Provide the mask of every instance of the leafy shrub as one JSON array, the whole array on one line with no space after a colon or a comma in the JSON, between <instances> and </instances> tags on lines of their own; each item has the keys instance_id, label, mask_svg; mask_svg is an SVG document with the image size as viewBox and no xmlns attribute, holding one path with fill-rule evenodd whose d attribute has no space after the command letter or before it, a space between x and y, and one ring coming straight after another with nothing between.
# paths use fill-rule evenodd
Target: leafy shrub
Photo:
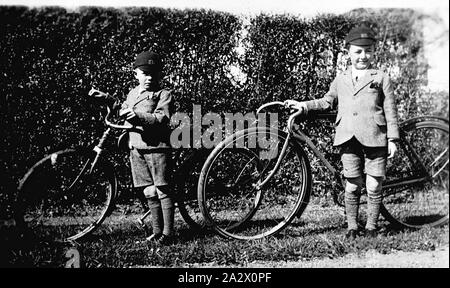
<instances>
[{"instance_id":1,"label":"leafy shrub","mask_svg":"<svg viewBox=\"0 0 450 288\"><path fill-rule=\"evenodd\" d=\"M0 74L1 108L0 121L3 134L1 138L1 171L7 180L0 185L1 214L13 199L18 181L30 166L47 153L65 147L89 145L100 136L104 128L97 108L85 97L92 86L122 98L136 84L130 67L136 54L149 48L161 53L165 60L164 85L174 90L178 111L191 112L193 103L202 105L202 112L251 112L265 102L275 100L317 98L324 94L338 71L344 69L347 62L342 41L349 29L363 20L375 29L380 39L378 55L382 68L390 72L394 80L402 119L421 113L435 113L438 108L441 115L448 116L448 96L433 98L445 100L428 105L422 101L431 95L420 88L426 81L426 63L423 57L423 40L420 27L416 27L422 15L411 10L357 10L344 15L320 15L312 19L301 19L287 15L260 15L253 17L246 26L237 16L226 13L201 10L177 10L154 8L129 8L120 10L111 8L83 7L75 12L56 7L33 9L15 6L0 7ZM310 133L320 136L319 146L330 147L332 136L330 121L321 123L305 122ZM115 162L122 185L128 190L130 183L126 155L115 150L110 159ZM314 169L315 181L326 186L315 185L315 193L321 195L331 184L330 177L319 173L319 167ZM231 70L237 68L241 80L237 80Z\"/></svg>"}]
</instances>

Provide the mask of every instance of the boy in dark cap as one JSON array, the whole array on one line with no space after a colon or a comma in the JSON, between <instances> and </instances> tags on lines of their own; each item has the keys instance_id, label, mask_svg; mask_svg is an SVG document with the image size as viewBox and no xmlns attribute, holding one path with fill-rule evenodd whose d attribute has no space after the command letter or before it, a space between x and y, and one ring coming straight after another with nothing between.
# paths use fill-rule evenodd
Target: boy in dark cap
<instances>
[{"instance_id":1,"label":"boy in dark cap","mask_svg":"<svg viewBox=\"0 0 450 288\"><path fill-rule=\"evenodd\" d=\"M170 147L170 119L173 108L171 92L160 87L163 65L160 57L157 53L146 51L137 55L133 67L135 76L140 84L129 92L126 100L122 105L120 115L126 118L128 123L132 124L136 129L130 130L129 135L130 159L133 183L134 187L143 189L144 194L148 200L151 213L153 234L147 240L155 241L159 244L168 244L172 238L174 226L174 205L169 187L170 165L170 154L163 149ZM159 152L157 148L162 148Z\"/></svg>"},{"instance_id":2,"label":"boy in dark cap","mask_svg":"<svg viewBox=\"0 0 450 288\"><path fill-rule=\"evenodd\" d=\"M370 237L377 237L377 225L382 197L381 192L382 182L385 176L387 158L393 157L397 149L395 142L399 137L397 110L393 90L389 76L382 71L372 68L371 63L374 55L376 39L374 31L364 25L353 29L349 32L345 40L351 61L351 67L336 77L332 83L328 92L321 99L299 102L290 99L285 102L286 106L301 110L305 113L311 110L324 110L333 108L337 105L338 111L335 123L336 129L333 145L341 147L341 159L346 180L345 191L345 205L348 228L346 237L352 239L356 238L358 233L357 221L361 188L363 184L363 172L366 174L366 188L368 196L366 235Z\"/></svg>"}]
</instances>

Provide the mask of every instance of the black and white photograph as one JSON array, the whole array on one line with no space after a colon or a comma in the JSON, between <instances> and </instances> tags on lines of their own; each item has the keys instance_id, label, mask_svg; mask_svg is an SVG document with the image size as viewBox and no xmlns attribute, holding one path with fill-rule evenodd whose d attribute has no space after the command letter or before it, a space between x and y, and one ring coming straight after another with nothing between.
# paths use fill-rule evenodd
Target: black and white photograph
<instances>
[{"instance_id":1,"label":"black and white photograph","mask_svg":"<svg viewBox=\"0 0 450 288\"><path fill-rule=\"evenodd\" d=\"M295 280L294 270L312 268L449 268L449 5L447 1L354 0L280 1L136 0L122 1L114 0L0 0L0 149L0 268L79 268L99 271L106 268L137 268L162 277L167 285L181 287L275 287L285 271Z\"/></svg>"}]
</instances>

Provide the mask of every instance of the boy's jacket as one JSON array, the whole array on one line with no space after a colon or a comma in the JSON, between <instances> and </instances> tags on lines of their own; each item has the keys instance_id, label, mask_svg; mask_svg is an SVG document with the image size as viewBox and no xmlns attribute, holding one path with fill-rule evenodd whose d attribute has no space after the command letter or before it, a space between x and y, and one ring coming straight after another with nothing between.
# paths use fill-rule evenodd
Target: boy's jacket
<instances>
[{"instance_id":1,"label":"boy's jacket","mask_svg":"<svg viewBox=\"0 0 450 288\"><path fill-rule=\"evenodd\" d=\"M170 120L173 104L171 92L168 90L163 89L155 92L149 91L145 91L139 94L139 87L136 87L129 92L126 100L122 105L122 109L128 108L132 108L136 114L137 118L136 122L130 123L136 126L136 129L129 132L129 146L139 149L146 149L170 147L170 135L171 131L170 126Z\"/></svg>"},{"instance_id":2,"label":"boy's jacket","mask_svg":"<svg viewBox=\"0 0 450 288\"><path fill-rule=\"evenodd\" d=\"M335 123L336 127L336 132L333 145L337 146L342 144L354 137L364 146L375 147L387 146L387 138L399 139L399 132L397 115L397 111L393 89L389 76L381 70L370 69L366 72L365 76L354 85L352 80L351 69L348 69L337 76L331 84L329 90L323 98L314 100L306 101L307 110L324 110L332 108L338 105L338 112Z\"/></svg>"}]
</instances>

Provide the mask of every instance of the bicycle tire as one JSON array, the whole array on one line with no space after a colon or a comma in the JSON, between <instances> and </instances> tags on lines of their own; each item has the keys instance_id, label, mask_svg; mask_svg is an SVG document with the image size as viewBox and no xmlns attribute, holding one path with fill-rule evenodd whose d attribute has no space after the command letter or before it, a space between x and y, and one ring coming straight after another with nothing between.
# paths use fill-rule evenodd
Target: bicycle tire
<instances>
[{"instance_id":1,"label":"bicycle tire","mask_svg":"<svg viewBox=\"0 0 450 288\"><path fill-rule=\"evenodd\" d=\"M67 242L81 239L94 231L103 221L111 211L115 197L117 182L112 166L104 162L90 165L96 156L94 150L82 149L68 149L52 153L36 163L21 180L18 187L17 210L20 222L38 239L44 241Z\"/></svg>"},{"instance_id":2,"label":"bicycle tire","mask_svg":"<svg viewBox=\"0 0 450 288\"><path fill-rule=\"evenodd\" d=\"M306 208L311 191L311 173L308 159L303 149L294 141L290 141L282 162L275 174L271 177L267 177L275 166L277 160L287 134L283 131L266 127L254 127L234 133L218 144L208 157L203 166L198 183L198 199L202 213L209 228L225 238L244 240L258 239L278 233ZM269 136L268 146L253 142L262 135ZM266 184L258 187L258 182L267 180Z\"/></svg>"},{"instance_id":3,"label":"bicycle tire","mask_svg":"<svg viewBox=\"0 0 450 288\"><path fill-rule=\"evenodd\" d=\"M196 231L199 231L205 228L206 224L200 210L197 198L197 185L202 166L208 155L209 150L195 150L191 152L183 159L179 169L175 172L174 186L174 190L179 213L190 228Z\"/></svg>"},{"instance_id":4,"label":"bicycle tire","mask_svg":"<svg viewBox=\"0 0 450 288\"><path fill-rule=\"evenodd\" d=\"M428 226L435 227L448 223L449 217L449 196L448 192L449 160L449 141L448 137L449 127L448 122L437 118L421 117L408 120L400 124L401 138L399 142L397 153L393 160L388 163L387 173L388 177L385 182L383 205L381 209L381 213L385 219L396 226L404 228L420 228ZM392 185L397 179L416 181L413 179L422 179L423 181L398 186Z\"/></svg>"}]
</instances>

